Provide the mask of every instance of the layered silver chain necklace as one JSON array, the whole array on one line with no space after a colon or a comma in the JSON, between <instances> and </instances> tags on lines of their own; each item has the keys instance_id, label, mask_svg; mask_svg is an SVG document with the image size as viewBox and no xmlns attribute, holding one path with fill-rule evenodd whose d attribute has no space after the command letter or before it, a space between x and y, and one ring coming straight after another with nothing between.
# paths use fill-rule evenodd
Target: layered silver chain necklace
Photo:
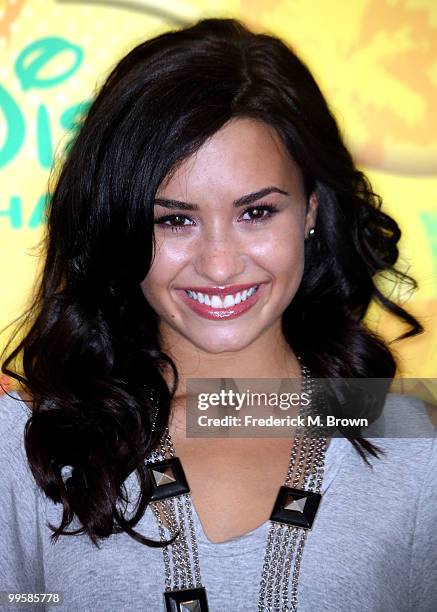
<instances>
[{"instance_id":1,"label":"layered silver chain necklace","mask_svg":"<svg viewBox=\"0 0 437 612\"><path fill-rule=\"evenodd\" d=\"M320 493L323 479L327 441L327 430L319 428L316 436L314 428L306 427L303 431L298 429L293 440L286 477L278 492L271 514L259 587L258 612L297 612L297 592L301 561L307 534L311 528L322 497ZM159 449L152 452L146 461L152 488L150 506L157 520L161 543L177 535L172 544L162 547L165 581L163 610L167 612L205 612L209 610L207 592L202 580L190 489L181 463L177 456L167 427L161 440ZM311 400L307 406L301 405L299 416L315 415L315 382L299 356L303 376L302 391L308 393Z\"/></svg>"}]
</instances>

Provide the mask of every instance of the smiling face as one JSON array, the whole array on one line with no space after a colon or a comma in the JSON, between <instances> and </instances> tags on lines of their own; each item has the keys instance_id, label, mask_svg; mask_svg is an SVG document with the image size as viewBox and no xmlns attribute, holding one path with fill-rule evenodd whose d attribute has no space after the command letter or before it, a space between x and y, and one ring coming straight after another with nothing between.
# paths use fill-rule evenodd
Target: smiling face
<instances>
[{"instance_id":1,"label":"smiling face","mask_svg":"<svg viewBox=\"0 0 437 612\"><path fill-rule=\"evenodd\" d=\"M304 240L315 223L317 203L313 195L307 203L300 169L290 157L275 130L267 124L247 118L237 118L228 123L211 137L194 155L183 162L169 180L163 182L157 192L154 212L156 248L153 264L141 287L148 302L160 317L160 328L163 340L188 342L206 353L240 352L257 341L265 347L268 336L277 339L282 314L294 297L302 278L304 263ZM254 293L244 290L258 287Z\"/></svg>"}]
</instances>

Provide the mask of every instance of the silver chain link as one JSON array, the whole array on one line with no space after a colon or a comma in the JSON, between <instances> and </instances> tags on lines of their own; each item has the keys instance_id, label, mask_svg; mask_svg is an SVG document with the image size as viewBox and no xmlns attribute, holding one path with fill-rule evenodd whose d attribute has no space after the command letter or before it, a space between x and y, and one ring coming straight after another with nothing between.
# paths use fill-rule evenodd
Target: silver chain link
<instances>
[{"instance_id":1,"label":"silver chain link","mask_svg":"<svg viewBox=\"0 0 437 612\"><path fill-rule=\"evenodd\" d=\"M265 554L261 572L258 605L258 612L297 612L297 592L301 561L307 534L305 529L271 521L267 537ZM160 539L163 543L166 539L165 526L171 537L179 530L179 535L170 546L171 555L167 546L162 547L166 591L183 588L202 587L200 565L191 494L187 493L177 497L150 503L158 522ZM319 493L322 485L327 441L326 431L314 438L314 430L307 428L304 434L296 431L291 448L288 467L284 485ZM168 425L162 437L159 450L152 451L147 462L161 461L176 456ZM308 369L298 357L301 364L303 379L303 388L312 399L308 406L301 405L300 416L307 417L314 409L314 382ZM152 428L157 420L155 411ZM165 518L166 526L161 518Z\"/></svg>"}]
</instances>

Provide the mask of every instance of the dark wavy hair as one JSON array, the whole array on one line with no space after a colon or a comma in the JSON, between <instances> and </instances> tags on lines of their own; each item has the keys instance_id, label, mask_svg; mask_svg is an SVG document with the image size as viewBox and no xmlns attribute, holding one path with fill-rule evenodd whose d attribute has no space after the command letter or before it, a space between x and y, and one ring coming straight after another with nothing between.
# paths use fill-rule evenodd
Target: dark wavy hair
<instances>
[{"instance_id":1,"label":"dark wavy hair","mask_svg":"<svg viewBox=\"0 0 437 612\"><path fill-rule=\"evenodd\" d=\"M362 322L372 299L410 326L398 340L424 331L419 321L381 292L375 282L378 273L417 288L416 280L395 268L401 232L395 220L381 210L381 201L362 172L356 168L329 107L308 68L285 42L269 33L253 33L236 19L204 19L188 27L163 33L134 47L114 68L95 97L63 161L49 202L44 248L44 265L29 307L20 319L15 333L24 332L16 347L8 353L1 370L21 383L31 395L33 413L25 428L25 450L36 482L50 499L63 505L62 521L50 538L85 532L98 547L98 540L123 531L145 545L160 546L134 529L150 502L150 487L144 458L156 448L167 424L179 377L174 362L161 348L157 315L147 302L140 286L151 266L154 251L153 216L155 194L162 180L233 117L255 118L273 126L303 173L307 195L315 192L319 203L315 238L305 241L305 266L301 285L282 317L283 334L293 351L300 355L315 377L391 378L395 376L397 365L389 346ZM117 504L128 499L124 480L135 471L139 479L140 493L134 514L129 519ZM359 436L349 439L365 461L367 454L379 455L371 442ZM155 429L151 429L151 390L160 405ZM76 515L83 527L74 531L65 531ZM174 383L170 389L164 376L164 369L171 369ZM64 483L61 471L66 464L74 468ZM8 367L20 357L22 375Z\"/></svg>"}]
</instances>

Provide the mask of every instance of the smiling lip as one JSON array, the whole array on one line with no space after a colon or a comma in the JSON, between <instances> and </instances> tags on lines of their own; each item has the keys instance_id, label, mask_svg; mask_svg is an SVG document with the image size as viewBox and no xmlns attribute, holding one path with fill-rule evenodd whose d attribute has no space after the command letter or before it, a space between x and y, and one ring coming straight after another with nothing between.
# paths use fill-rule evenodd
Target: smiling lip
<instances>
[{"instance_id":1,"label":"smiling lip","mask_svg":"<svg viewBox=\"0 0 437 612\"><path fill-rule=\"evenodd\" d=\"M222 286L198 286L196 287L190 286L182 288L184 290L189 290L195 292L199 292L203 294L212 295L216 295L223 299L227 295L234 295L247 289L247 290L254 286L265 284L261 283L254 282L250 284L241 284L231 285L226 287Z\"/></svg>"},{"instance_id":2,"label":"smiling lip","mask_svg":"<svg viewBox=\"0 0 437 612\"><path fill-rule=\"evenodd\" d=\"M184 289L176 289L177 294L181 297L182 301L193 311L204 318L216 320L231 319L238 317L255 305L259 299L264 289L266 283L258 283L258 287L257 291L243 302L226 308L214 308L201 303L189 297ZM216 292L216 288L213 292L211 287L205 288L208 291L201 291L199 287L197 290L207 295L217 295L223 297L231 293L237 293L239 289L234 289L234 287L246 289L257 285L257 282L250 285L235 285L225 289L221 288L222 293ZM190 290L196 290L190 287Z\"/></svg>"}]
</instances>

